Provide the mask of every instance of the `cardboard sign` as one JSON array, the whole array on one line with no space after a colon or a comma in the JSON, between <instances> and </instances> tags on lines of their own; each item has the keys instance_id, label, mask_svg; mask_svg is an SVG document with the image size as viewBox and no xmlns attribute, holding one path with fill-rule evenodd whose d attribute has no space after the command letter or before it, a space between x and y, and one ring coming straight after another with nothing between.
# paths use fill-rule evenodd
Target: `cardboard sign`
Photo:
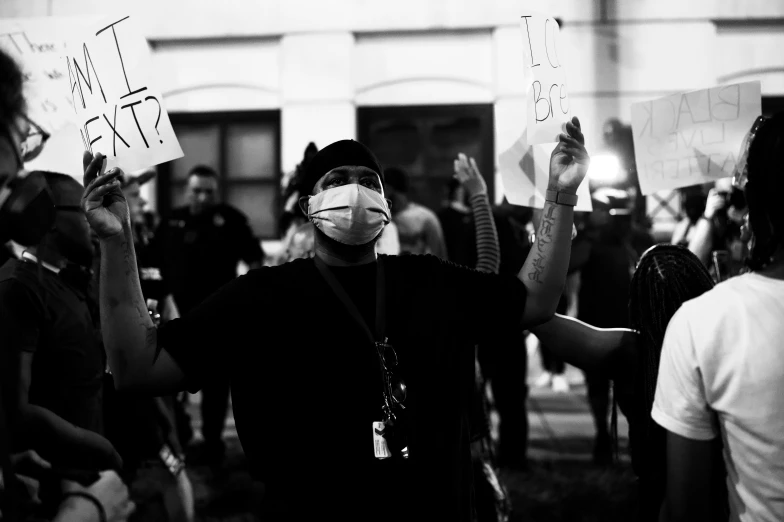
<instances>
[{"instance_id":1,"label":"cardboard sign","mask_svg":"<svg viewBox=\"0 0 784 522\"><path fill-rule=\"evenodd\" d=\"M161 93L155 88L149 48L132 15L105 19L80 34L78 38L69 43L63 60L66 64L68 93L71 97L77 125L84 148L94 153L101 152L107 157L107 170L117 165L127 171L137 170L182 157L183 153L175 135L164 106Z\"/></svg>"},{"instance_id":2,"label":"cardboard sign","mask_svg":"<svg viewBox=\"0 0 784 522\"><path fill-rule=\"evenodd\" d=\"M85 23L84 17L77 18L52 18L10 19L0 20L0 47L20 64L24 77L24 94L27 105L27 116L50 134L54 134L68 124L73 114L72 100L68 90L68 74L66 65L62 58L65 54L66 42L73 37L73 32ZM99 18L88 18L88 21L97 22Z\"/></svg>"},{"instance_id":3,"label":"cardboard sign","mask_svg":"<svg viewBox=\"0 0 784 522\"><path fill-rule=\"evenodd\" d=\"M759 81L727 85L685 93L681 93L650 101L632 105L632 125L636 160L642 194L646 195L656 192L711 182L732 176L743 140L757 117L761 114L761 87Z\"/></svg>"},{"instance_id":4,"label":"cardboard sign","mask_svg":"<svg viewBox=\"0 0 784 522\"><path fill-rule=\"evenodd\" d=\"M532 145L557 142L562 129L562 124L570 120L571 114L565 71L559 51L559 25L553 18L543 15L529 12L521 17L521 25L524 43L527 86L527 118L528 142Z\"/></svg>"},{"instance_id":5,"label":"cardboard sign","mask_svg":"<svg viewBox=\"0 0 784 522\"><path fill-rule=\"evenodd\" d=\"M545 197L549 179L549 167L551 154L557 143L529 146L526 133L508 150L500 155L499 164L505 194L510 204L540 209L544 207ZM588 182L584 179L577 191L578 199L575 211L592 211L592 207Z\"/></svg>"}]
</instances>

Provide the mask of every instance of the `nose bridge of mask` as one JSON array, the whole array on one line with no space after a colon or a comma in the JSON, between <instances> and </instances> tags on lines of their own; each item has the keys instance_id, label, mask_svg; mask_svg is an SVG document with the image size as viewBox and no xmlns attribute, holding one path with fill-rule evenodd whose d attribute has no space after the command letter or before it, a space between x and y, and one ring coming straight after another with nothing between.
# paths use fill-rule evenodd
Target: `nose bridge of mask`
<instances>
[{"instance_id":1,"label":"nose bridge of mask","mask_svg":"<svg viewBox=\"0 0 784 522\"><path fill-rule=\"evenodd\" d=\"M389 220L389 212L387 208L386 202L381 195L372 190L354 183L351 183L343 186L325 190L309 199L308 214L311 216L323 211L345 208L357 207L381 213Z\"/></svg>"}]
</instances>

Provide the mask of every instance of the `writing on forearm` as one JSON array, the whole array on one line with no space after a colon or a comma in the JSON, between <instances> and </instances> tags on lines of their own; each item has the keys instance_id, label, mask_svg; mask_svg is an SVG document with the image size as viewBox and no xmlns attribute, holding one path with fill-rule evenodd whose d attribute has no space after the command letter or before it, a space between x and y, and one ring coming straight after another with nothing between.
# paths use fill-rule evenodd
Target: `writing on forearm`
<instances>
[{"instance_id":1,"label":"writing on forearm","mask_svg":"<svg viewBox=\"0 0 784 522\"><path fill-rule=\"evenodd\" d=\"M545 258L546 248L552 243L553 239L552 227L556 223L553 214L556 205L548 205L546 213L542 215L538 233L536 237L536 256L532 263L532 269L527 275L529 280L542 284L543 280L541 278L545 268Z\"/></svg>"}]
</instances>

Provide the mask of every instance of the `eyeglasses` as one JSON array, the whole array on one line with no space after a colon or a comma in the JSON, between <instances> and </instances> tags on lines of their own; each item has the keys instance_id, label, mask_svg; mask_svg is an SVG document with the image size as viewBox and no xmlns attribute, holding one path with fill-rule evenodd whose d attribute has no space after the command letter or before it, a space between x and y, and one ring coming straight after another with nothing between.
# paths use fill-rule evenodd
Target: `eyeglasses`
<instances>
[{"instance_id":1,"label":"eyeglasses","mask_svg":"<svg viewBox=\"0 0 784 522\"><path fill-rule=\"evenodd\" d=\"M398 357L392 345L388 344L388 338L383 342L376 342L376 347L383 370L384 374L384 391L385 407L389 416L394 417L393 409L397 406L401 409L405 409L404 403L407 396L407 388L403 379L393 373L398 365Z\"/></svg>"},{"instance_id":2,"label":"eyeglasses","mask_svg":"<svg viewBox=\"0 0 784 522\"><path fill-rule=\"evenodd\" d=\"M768 119L766 116L758 116L751 128L743 140L734 173L732 182L735 187L740 189L744 189L748 181L748 168L747 163L750 147L759 130Z\"/></svg>"},{"instance_id":3,"label":"eyeglasses","mask_svg":"<svg viewBox=\"0 0 784 522\"><path fill-rule=\"evenodd\" d=\"M41 152L46 141L50 138L50 134L44 130L27 116L23 114L23 117L29 125L29 130L21 145L21 156L24 162L29 162L36 158Z\"/></svg>"}]
</instances>

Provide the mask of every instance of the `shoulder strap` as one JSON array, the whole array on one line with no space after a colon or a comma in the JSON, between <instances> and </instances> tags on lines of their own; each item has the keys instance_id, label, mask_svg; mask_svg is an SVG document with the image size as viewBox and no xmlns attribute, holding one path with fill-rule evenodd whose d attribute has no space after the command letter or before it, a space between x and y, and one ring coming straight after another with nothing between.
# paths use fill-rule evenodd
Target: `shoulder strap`
<instances>
[{"instance_id":1,"label":"shoulder strap","mask_svg":"<svg viewBox=\"0 0 784 522\"><path fill-rule=\"evenodd\" d=\"M324 262L319 257L314 257L315 264L322 276L355 321L361 327L372 344L385 341L385 286L383 261L381 257L378 257L376 275L376 299L375 336L352 300L348 295L343 287Z\"/></svg>"}]
</instances>

